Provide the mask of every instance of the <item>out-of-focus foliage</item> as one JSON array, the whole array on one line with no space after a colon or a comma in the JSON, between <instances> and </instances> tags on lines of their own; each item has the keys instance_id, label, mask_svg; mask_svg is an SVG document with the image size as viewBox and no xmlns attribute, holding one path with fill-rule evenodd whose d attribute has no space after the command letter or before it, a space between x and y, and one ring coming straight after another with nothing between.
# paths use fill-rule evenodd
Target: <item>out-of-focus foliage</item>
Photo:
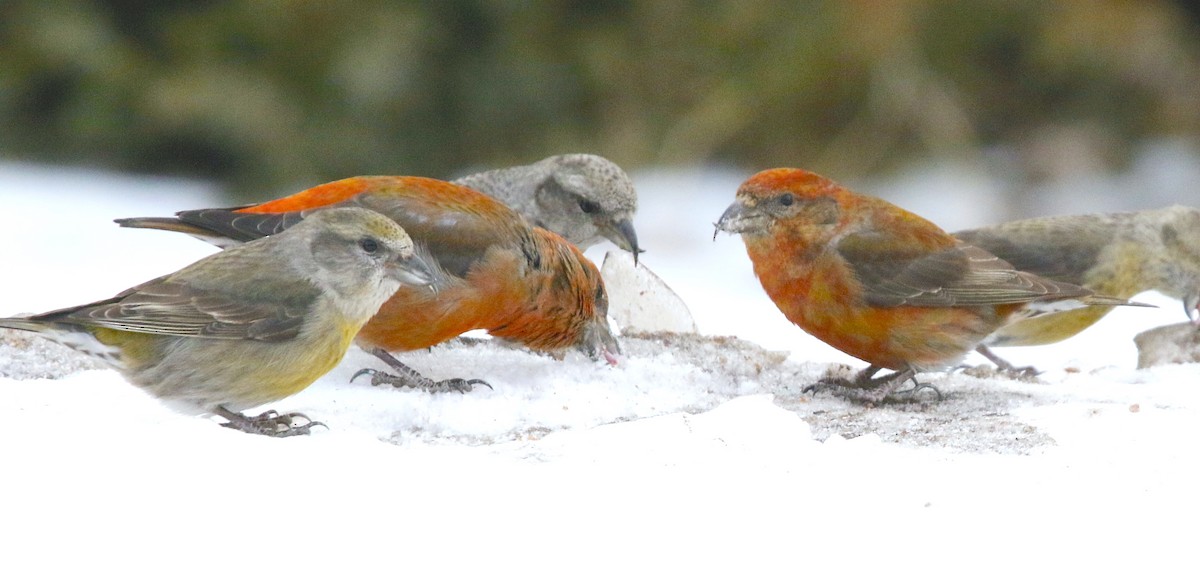
<instances>
[{"instance_id":1,"label":"out-of-focus foliage","mask_svg":"<svg viewBox=\"0 0 1200 572\"><path fill-rule=\"evenodd\" d=\"M348 0L58 0L5 0L0 8L0 156L100 164L136 170L217 178L264 197L290 187L357 174L419 174L444 177L474 167L530 162L548 154L582 151L603 154L628 167L717 161L756 168L780 165L805 166L844 178L880 170L917 158L972 154L989 145L1007 144L1036 160L1043 147L1080 139L1115 161L1138 137L1200 135L1200 27L1185 5L1163 1L1093 2L1022 0L771 1L597 0L438 0L399 2Z\"/></svg>"}]
</instances>

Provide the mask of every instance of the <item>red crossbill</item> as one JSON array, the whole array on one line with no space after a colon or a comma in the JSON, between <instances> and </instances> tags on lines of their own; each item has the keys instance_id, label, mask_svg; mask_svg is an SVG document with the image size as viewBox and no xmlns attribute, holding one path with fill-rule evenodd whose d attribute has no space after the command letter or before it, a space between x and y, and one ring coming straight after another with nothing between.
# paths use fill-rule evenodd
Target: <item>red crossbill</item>
<instances>
[{"instance_id":1,"label":"red crossbill","mask_svg":"<svg viewBox=\"0 0 1200 572\"><path fill-rule=\"evenodd\" d=\"M1028 219L954 233L956 238L988 250L1012 264L1015 268L1056 280L1079 284L1103 295L1126 298L1148 290L1155 290L1182 301L1189 319L1197 320L1200 309L1200 210L1181 206L1127 213L1077 215ZM979 351L1003 369L1029 372L1033 368L1015 368L991 352L986 346L1023 346L1055 343L1075 335L1097 322L1111 310L1113 306L1090 306L1082 308L1019 320L1001 328L985 339Z\"/></svg>"},{"instance_id":2,"label":"red crossbill","mask_svg":"<svg viewBox=\"0 0 1200 572\"><path fill-rule=\"evenodd\" d=\"M879 402L920 371L952 365L1010 318L1068 300L1091 304L1119 304L1125 301L1094 296L1090 290L1019 271L981 248L962 243L927 220L880 199L858 195L819 175L798 169L776 169L759 172L739 186L735 201L716 223L717 229L741 235L761 286L789 320L817 338L846 353L868 362L870 366L851 380L827 379L821 383L843 387L854 397ZM874 377L884 367L895 373Z\"/></svg>"},{"instance_id":3,"label":"red crossbill","mask_svg":"<svg viewBox=\"0 0 1200 572\"><path fill-rule=\"evenodd\" d=\"M433 278L429 264L418 254L408 234L392 220L368 209L349 208L325 210L273 237L220 251L172 274L136 286L106 300L29 317L0 319L0 327L30 331L104 360L142 390L176 406L215 414L228 420L224 425L248 432L276 436L306 434L315 422L292 428L292 420L303 415L278 415L272 411L250 418L240 411L277 400L302 390L338 363L363 325L402 284L428 286Z\"/></svg>"},{"instance_id":4,"label":"red crossbill","mask_svg":"<svg viewBox=\"0 0 1200 572\"><path fill-rule=\"evenodd\" d=\"M480 380L428 380L387 353L427 348L471 330L484 329L497 338L518 343L535 350L555 351L577 346L594 357L602 356L612 362L619 350L607 322L607 296L598 270L575 246L556 234L531 226L520 215L497 200L466 187L442 181L418 177L354 177L321 185L293 195L249 207L184 211L175 218L122 219L117 222L125 226L181 231L216 243L251 240L278 232L320 209L332 206L361 206L384 214L403 225L420 248L436 260L439 290L402 289L396 293L363 328L357 343L398 370L399 377L368 369L374 382L436 390L468 390Z\"/></svg>"},{"instance_id":5,"label":"red crossbill","mask_svg":"<svg viewBox=\"0 0 1200 572\"><path fill-rule=\"evenodd\" d=\"M472 188L497 199L523 215L533 224L562 236L584 250L606 238L619 247L632 253L636 265L639 249L632 219L637 207L637 195L631 180L624 170L604 157L588 154L568 154L548 157L533 164L493 170L455 179L454 183Z\"/></svg>"}]
</instances>

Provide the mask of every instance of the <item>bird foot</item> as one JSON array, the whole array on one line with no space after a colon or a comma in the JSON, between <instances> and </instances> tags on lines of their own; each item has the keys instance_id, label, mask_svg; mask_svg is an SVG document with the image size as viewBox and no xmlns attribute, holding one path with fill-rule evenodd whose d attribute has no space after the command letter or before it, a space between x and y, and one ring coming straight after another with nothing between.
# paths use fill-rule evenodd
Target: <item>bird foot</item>
<instances>
[{"instance_id":1,"label":"bird foot","mask_svg":"<svg viewBox=\"0 0 1200 572\"><path fill-rule=\"evenodd\" d=\"M1010 365L1004 366L995 366L984 364L972 366L960 365L953 369L959 371L971 376L979 378L984 378L993 377L998 375L1019 381L1036 381L1041 372L1032 366L1016 367Z\"/></svg>"},{"instance_id":2,"label":"bird foot","mask_svg":"<svg viewBox=\"0 0 1200 572\"><path fill-rule=\"evenodd\" d=\"M823 377L816 383L805 387L802 392L816 392L822 389L830 389L843 397L855 401L873 404L888 402L894 403L916 401L918 394L923 390L932 390L939 401L944 397L941 391L931 384L915 381L913 370L905 370L878 377L872 377L879 368L869 368L863 372L851 378L832 376ZM914 388L898 391L898 388L909 380L913 380Z\"/></svg>"},{"instance_id":3,"label":"bird foot","mask_svg":"<svg viewBox=\"0 0 1200 572\"><path fill-rule=\"evenodd\" d=\"M252 434L276 437L286 437L311 434L311 429L318 426L328 428L326 424L318 421L314 421L302 413L294 413L280 414L274 410L269 410L252 417L222 409L216 413L228 420L222 426ZM303 423L297 425L293 423L303 419Z\"/></svg>"},{"instance_id":4,"label":"bird foot","mask_svg":"<svg viewBox=\"0 0 1200 572\"><path fill-rule=\"evenodd\" d=\"M462 393L471 392L474 385L482 385L494 389L488 382L478 379L471 379L455 378L443 380L434 380L413 371L405 372L401 371L399 375L384 372L370 368L365 368L360 370L351 378L351 382L363 375L369 375L372 387L387 384L399 388L411 388L418 389L431 393L457 392Z\"/></svg>"},{"instance_id":5,"label":"bird foot","mask_svg":"<svg viewBox=\"0 0 1200 572\"><path fill-rule=\"evenodd\" d=\"M944 400L944 394L935 386L931 384L923 382L918 382L913 378L913 388L896 391L884 399L888 402L905 403L920 401L919 394L922 390L931 390L936 397L936 401L940 401Z\"/></svg>"},{"instance_id":6,"label":"bird foot","mask_svg":"<svg viewBox=\"0 0 1200 572\"><path fill-rule=\"evenodd\" d=\"M975 348L977 352L995 364L995 370L979 375L985 371L980 367L972 368L960 366L964 372L977 377L983 377L994 374L1000 374L1015 380L1030 381L1034 380L1041 372L1032 366L1017 367L993 352L985 345L981 344Z\"/></svg>"},{"instance_id":7,"label":"bird foot","mask_svg":"<svg viewBox=\"0 0 1200 572\"><path fill-rule=\"evenodd\" d=\"M472 391L474 385L482 385L492 389L491 385L485 381L478 379L469 379L456 378L438 381L429 378L403 363L386 351L377 348L369 351L374 355L393 368L396 373L392 374L369 368L361 369L351 378L351 382L362 375L370 375L372 386L387 384L399 388L411 388L418 389L431 393L455 392L464 393Z\"/></svg>"}]
</instances>

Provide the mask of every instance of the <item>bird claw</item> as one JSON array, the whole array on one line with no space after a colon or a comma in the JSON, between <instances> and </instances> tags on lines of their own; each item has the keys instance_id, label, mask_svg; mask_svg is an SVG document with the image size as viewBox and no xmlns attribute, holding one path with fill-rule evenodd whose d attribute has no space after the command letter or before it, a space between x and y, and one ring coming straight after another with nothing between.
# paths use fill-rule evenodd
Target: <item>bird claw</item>
<instances>
[{"instance_id":1,"label":"bird claw","mask_svg":"<svg viewBox=\"0 0 1200 572\"><path fill-rule=\"evenodd\" d=\"M455 392L462 393L472 392L474 385L482 385L490 389L495 389L487 382L480 379L471 379L455 378L443 380L433 380L413 371L403 372L399 375L389 373L370 368L364 368L355 373L350 380L352 382L360 376L369 374L372 386L388 384L398 388L409 388L418 389L431 393Z\"/></svg>"},{"instance_id":2,"label":"bird claw","mask_svg":"<svg viewBox=\"0 0 1200 572\"><path fill-rule=\"evenodd\" d=\"M1042 372L1031 366L1026 366L1022 367L998 368L997 372L1016 380L1032 380L1038 377Z\"/></svg>"},{"instance_id":3,"label":"bird claw","mask_svg":"<svg viewBox=\"0 0 1200 572\"><path fill-rule=\"evenodd\" d=\"M920 390L932 390L936 395L939 402L945 397L938 388L930 384L915 381L915 372L907 370L877 377L872 376L879 368L872 367L850 378L834 376L827 376L804 388L801 393L811 392L815 395L820 389L829 389L850 400L873 404L915 401ZM913 381L915 387L897 392L898 387L909 380Z\"/></svg>"},{"instance_id":4,"label":"bird claw","mask_svg":"<svg viewBox=\"0 0 1200 572\"><path fill-rule=\"evenodd\" d=\"M913 388L893 392L893 393L885 397L884 401L891 402L902 403L915 402L919 400L918 394L922 390L930 390L936 395L936 401L940 401L944 400L944 394L935 386L931 384L923 382L917 382L914 378L913 382L914 384Z\"/></svg>"},{"instance_id":5,"label":"bird claw","mask_svg":"<svg viewBox=\"0 0 1200 572\"><path fill-rule=\"evenodd\" d=\"M996 366L995 373L1004 375L1014 380L1033 381L1041 372L1032 366L1016 367L1006 360L1000 357L993 352L985 345L981 344L975 348L975 351L989 360ZM981 370L977 368L971 368L964 365L960 365L953 369L962 369L964 372L977 377L984 377L978 374Z\"/></svg>"},{"instance_id":6,"label":"bird claw","mask_svg":"<svg viewBox=\"0 0 1200 572\"><path fill-rule=\"evenodd\" d=\"M221 423L222 426L257 435L276 437L287 437L301 435L309 435L314 427L328 427L325 423L311 420L307 415L297 412L281 414L274 410L269 410L252 417L239 413L225 412L218 413L227 419L226 423ZM304 420L303 424L297 425L292 424L298 420Z\"/></svg>"},{"instance_id":7,"label":"bird claw","mask_svg":"<svg viewBox=\"0 0 1200 572\"><path fill-rule=\"evenodd\" d=\"M1042 372L1032 366L1016 367L1005 362L1006 365L1000 366L994 366L986 364L971 366L965 364L954 367L952 371L960 371L968 375L979 378L984 378L997 375L1001 375L1013 380L1022 381L1035 381Z\"/></svg>"}]
</instances>

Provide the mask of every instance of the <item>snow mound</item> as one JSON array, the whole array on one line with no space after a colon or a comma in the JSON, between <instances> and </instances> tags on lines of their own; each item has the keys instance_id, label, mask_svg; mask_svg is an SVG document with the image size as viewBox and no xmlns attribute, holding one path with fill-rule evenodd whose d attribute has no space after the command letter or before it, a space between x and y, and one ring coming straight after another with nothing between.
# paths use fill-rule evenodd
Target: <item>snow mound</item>
<instances>
[{"instance_id":1,"label":"snow mound","mask_svg":"<svg viewBox=\"0 0 1200 572\"><path fill-rule=\"evenodd\" d=\"M75 372L94 369L101 369L108 367L101 361L31 333L5 329L0 329L0 377L18 380L43 379L58 379Z\"/></svg>"}]
</instances>

